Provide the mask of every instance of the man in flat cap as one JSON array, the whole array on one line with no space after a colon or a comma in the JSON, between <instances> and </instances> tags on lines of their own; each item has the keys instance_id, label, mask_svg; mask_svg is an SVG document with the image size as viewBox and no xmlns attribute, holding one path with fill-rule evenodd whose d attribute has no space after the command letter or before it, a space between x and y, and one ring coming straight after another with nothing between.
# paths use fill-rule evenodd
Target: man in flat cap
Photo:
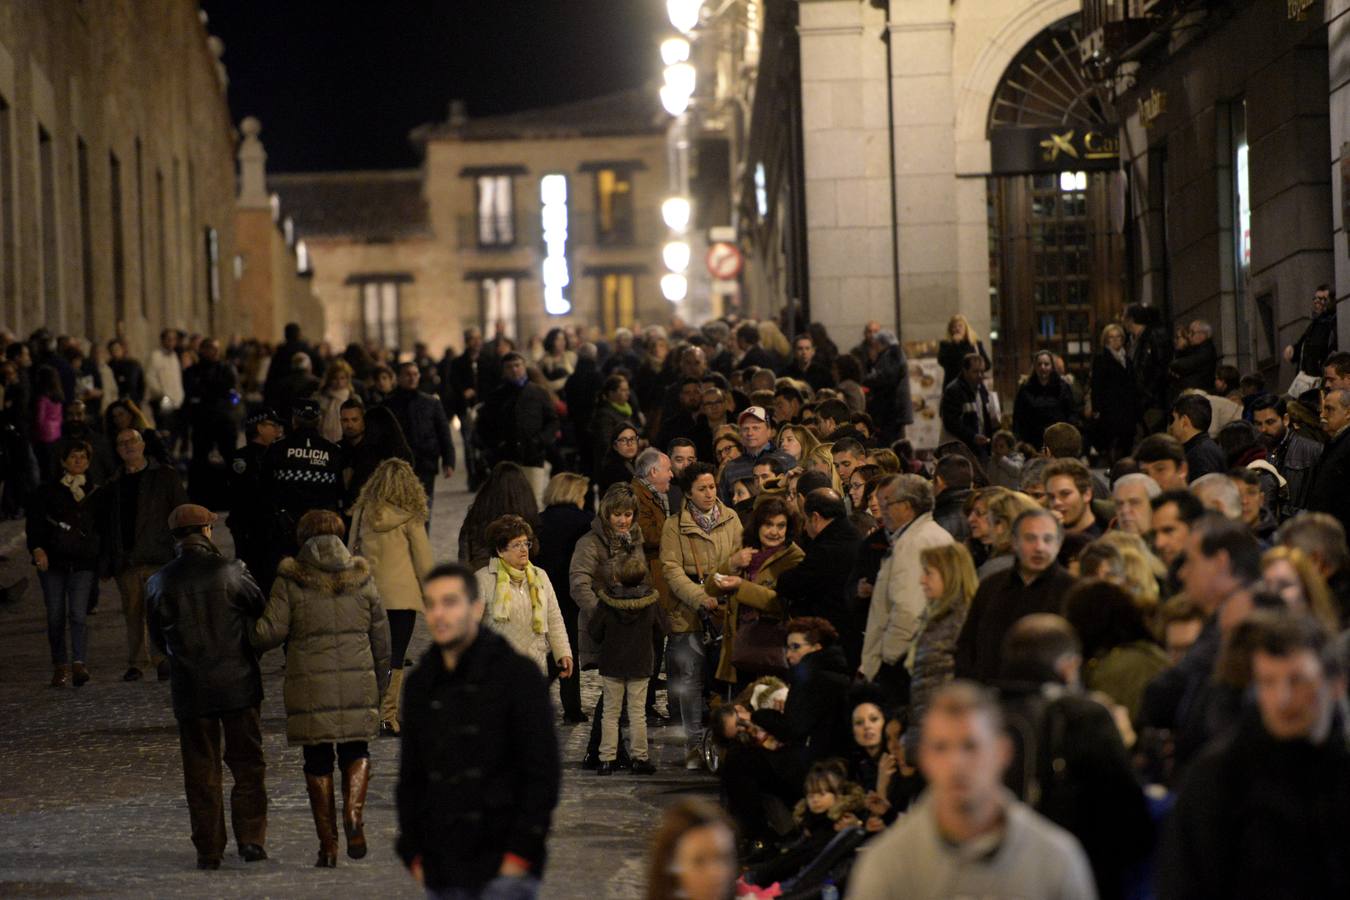
<instances>
[{"instance_id":1,"label":"man in flat cap","mask_svg":"<svg viewBox=\"0 0 1350 900\"><path fill-rule=\"evenodd\" d=\"M279 559L271 548L271 526L273 505L262 482L263 458L268 448L284 435L283 421L273 409L263 408L252 413L245 421L247 443L233 452L229 466L231 506L227 524L234 541L235 556L246 564L266 597L269 593Z\"/></svg>"},{"instance_id":2,"label":"man in flat cap","mask_svg":"<svg viewBox=\"0 0 1350 900\"><path fill-rule=\"evenodd\" d=\"M265 859L266 797L260 716L262 688L258 659L248 639L254 622L264 609L264 596L243 562L225 559L211 540L216 516L204 507L184 503L171 511L167 523L175 542L175 557L148 580L146 594L151 642L170 659L172 704L179 729L186 795L198 869L218 869L226 847L221 758L232 772L231 819L239 854L247 863Z\"/></svg>"},{"instance_id":3,"label":"man in flat cap","mask_svg":"<svg viewBox=\"0 0 1350 900\"><path fill-rule=\"evenodd\" d=\"M292 409L291 427L287 436L274 442L263 456L262 487L273 506L273 546L279 562L282 557L298 552L294 527L306 512L316 509L340 511L343 492L341 447L320 435L318 429L321 413L319 401L311 398L296 400Z\"/></svg>"}]
</instances>

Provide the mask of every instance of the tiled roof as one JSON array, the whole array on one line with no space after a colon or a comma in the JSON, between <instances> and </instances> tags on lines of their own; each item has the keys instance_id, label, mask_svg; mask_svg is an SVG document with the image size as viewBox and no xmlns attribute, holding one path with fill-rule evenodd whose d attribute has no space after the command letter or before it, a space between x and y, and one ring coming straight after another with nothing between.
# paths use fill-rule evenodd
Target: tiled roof
<instances>
[{"instance_id":1,"label":"tiled roof","mask_svg":"<svg viewBox=\"0 0 1350 900\"><path fill-rule=\"evenodd\" d=\"M416 142L435 140L481 141L523 139L548 139L663 134L669 119L660 106L656 89L645 86L598 97L559 105L485 117L464 119L458 122L442 122L423 125L413 131L411 137Z\"/></svg>"},{"instance_id":2,"label":"tiled roof","mask_svg":"<svg viewBox=\"0 0 1350 900\"><path fill-rule=\"evenodd\" d=\"M268 189L281 197L281 215L293 218L297 237L348 237L380 242L430 234L427 205L422 189L422 171L410 170L278 174L267 177Z\"/></svg>"}]
</instances>

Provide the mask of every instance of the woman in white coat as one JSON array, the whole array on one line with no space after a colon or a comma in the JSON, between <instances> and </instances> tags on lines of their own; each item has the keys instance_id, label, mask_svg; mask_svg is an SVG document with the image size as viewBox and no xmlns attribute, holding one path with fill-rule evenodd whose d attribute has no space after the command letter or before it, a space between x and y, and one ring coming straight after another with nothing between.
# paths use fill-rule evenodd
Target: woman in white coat
<instances>
[{"instance_id":1,"label":"woman in white coat","mask_svg":"<svg viewBox=\"0 0 1350 900\"><path fill-rule=\"evenodd\" d=\"M476 572L480 596L487 603L482 624L500 633L516 651L534 660L546 676L548 657L552 655L563 678L573 677L573 655L556 595L547 574L529 561L534 539L532 528L522 517L508 514L493 521L486 529L486 537L495 554L487 566Z\"/></svg>"}]
</instances>

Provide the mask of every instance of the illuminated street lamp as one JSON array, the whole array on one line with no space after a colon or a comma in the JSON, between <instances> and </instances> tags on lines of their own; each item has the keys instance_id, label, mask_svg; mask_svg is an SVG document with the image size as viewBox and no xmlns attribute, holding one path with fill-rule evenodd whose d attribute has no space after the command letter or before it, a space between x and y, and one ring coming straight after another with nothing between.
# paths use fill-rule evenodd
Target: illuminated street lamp
<instances>
[{"instance_id":1,"label":"illuminated street lamp","mask_svg":"<svg viewBox=\"0 0 1350 900\"><path fill-rule=\"evenodd\" d=\"M692 207L689 199L684 197L670 197L663 202L661 210L664 223L671 230L677 233L685 233L691 220Z\"/></svg>"},{"instance_id":2,"label":"illuminated street lamp","mask_svg":"<svg viewBox=\"0 0 1350 900\"><path fill-rule=\"evenodd\" d=\"M682 273L687 270L691 259L691 249L689 243L682 241L672 241L665 244L662 251L663 260L668 270L675 273Z\"/></svg>"},{"instance_id":3,"label":"illuminated street lamp","mask_svg":"<svg viewBox=\"0 0 1350 900\"><path fill-rule=\"evenodd\" d=\"M691 99L690 95L672 89L671 85L667 84L662 86L660 90L660 99L663 107L671 116L680 116L687 110Z\"/></svg>"},{"instance_id":4,"label":"illuminated street lamp","mask_svg":"<svg viewBox=\"0 0 1350 900\"><path fill-rule=\"evenodd\" d=\"M679 62L666 67L664 71L665 85L687 96L692 96L695 91L697 74L694 66L687 62Z\"/></svg>"},{"instance_id":5,"label":"illuminated street lamp","mask_svg":"<svg viewBox=\"0 0 1350 900\"><path fill-rule=\"evenodd\" d=\"M700 16L703 0L667 0L667 12L672 25L681 32L687 34L693 31L699 23Z\"/></svg>"},{"instance_id":6,"label":"illuminated street lamp","mask_svg":"<svg viewBox=\"0 0 1350 900\"><path fill-rule=\"evenodd\" d=\"M662 277L660 285L663 296L670 302L675 303L685 300L688 290L688 282L685 276L673 273L669 273Z\"/></svg>"},{"instance_id":7,"label":"illuminated street lamp","mask_svg":"<svg viewBox=\"0 0 1350 900\"><path fill-rule=\"evenodd\" d=\"M662 42L660 49L661 56L664 64L668 66L689 61L690 55L690 45L688 40L682 37L671 37Z\"/></svg>"}]
</instances>

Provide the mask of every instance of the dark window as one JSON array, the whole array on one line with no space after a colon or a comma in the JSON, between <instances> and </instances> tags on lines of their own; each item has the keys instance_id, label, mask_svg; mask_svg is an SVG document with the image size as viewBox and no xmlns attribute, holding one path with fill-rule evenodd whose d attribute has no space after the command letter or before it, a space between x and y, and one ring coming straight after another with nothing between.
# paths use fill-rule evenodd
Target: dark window
<instances>
[{"instance_id":1,"label":"dark window","mask_svg":"<svg viewBox=\"0 0 1350 900\"><path fill-rule=\"evenodd\" d=\"M146 319L150 317L146 243L143 149L141 140L138 136L135 140L135 167L138 255L138 268L140 287L141 313Z\"/></svg>"},{"instance_id":2,"label":"dark window","mask_svg":"<svg viewBox=\"0 0 1350 900\"><path fill-rule=\"evenodd\" d=\"M221 299L219 234L216 229L207 225L204 229L205 249L205 260L207 277L206 284L208 301L212 304L218 303Z\"/></svg>"},{"instance_id":3,"label":"dark window","mask_svg":"<svg viewBox=\"0 0 1350 900\"><path fill-rule=\"evenodd\" d=\"M39 174L40 225L42 282L45 322L53 327L61 322L62 307L61 303L58 242L58 230L56 220L56 197L54 147L50 134L39 125L37 130Z\"/></svg>"},{"instance_id":4,"label":"dark window","mask_svg":"<svg viewBox=\"0 0 1350 900\"><path fill-rule=\"evenodd\" d=\"M12 174L11 113L9 105L0 96L0 314L8 321L18 324L17 283L17 259L14 184Z\"/></svg>"},{"instance_id":5,"label":"dark window","mask_svg":"<svg viewBox=\"0 0 1350 900\"><path fill-rule=\"evenodd\" d=\"M156 241L160 314L161 322L167 322L169 318L168 263L169 252L166 223L167 216L165 181L163 171L157 167L155 174L155 203Z\"/></svg>"},{"instance_id":6,"label":"dark window","mask_svg":"<svg viewBox=\"0 0 1350 900\"><path fill-rule=\"evenodd\" d=\"M82 279L82 295L84 311L84 333L91 336L97 333L96 324L93 261L91 195L88 149L83 139L77 138L76 144L77 158L77 186L79 201L80 256Z\"/></svg>"},{"instance_id":7,"label":"dark window","mask_svg":"<svg viewBox=\"0 0 1350 900\"><path fill-rule=\"evenodd\" d=\"M126 316L126 286L122 178L120 162L115 153L110 153L109 159L112 261L114 307L116 323L124 323Z\"/></svg>"}]
</instances>

